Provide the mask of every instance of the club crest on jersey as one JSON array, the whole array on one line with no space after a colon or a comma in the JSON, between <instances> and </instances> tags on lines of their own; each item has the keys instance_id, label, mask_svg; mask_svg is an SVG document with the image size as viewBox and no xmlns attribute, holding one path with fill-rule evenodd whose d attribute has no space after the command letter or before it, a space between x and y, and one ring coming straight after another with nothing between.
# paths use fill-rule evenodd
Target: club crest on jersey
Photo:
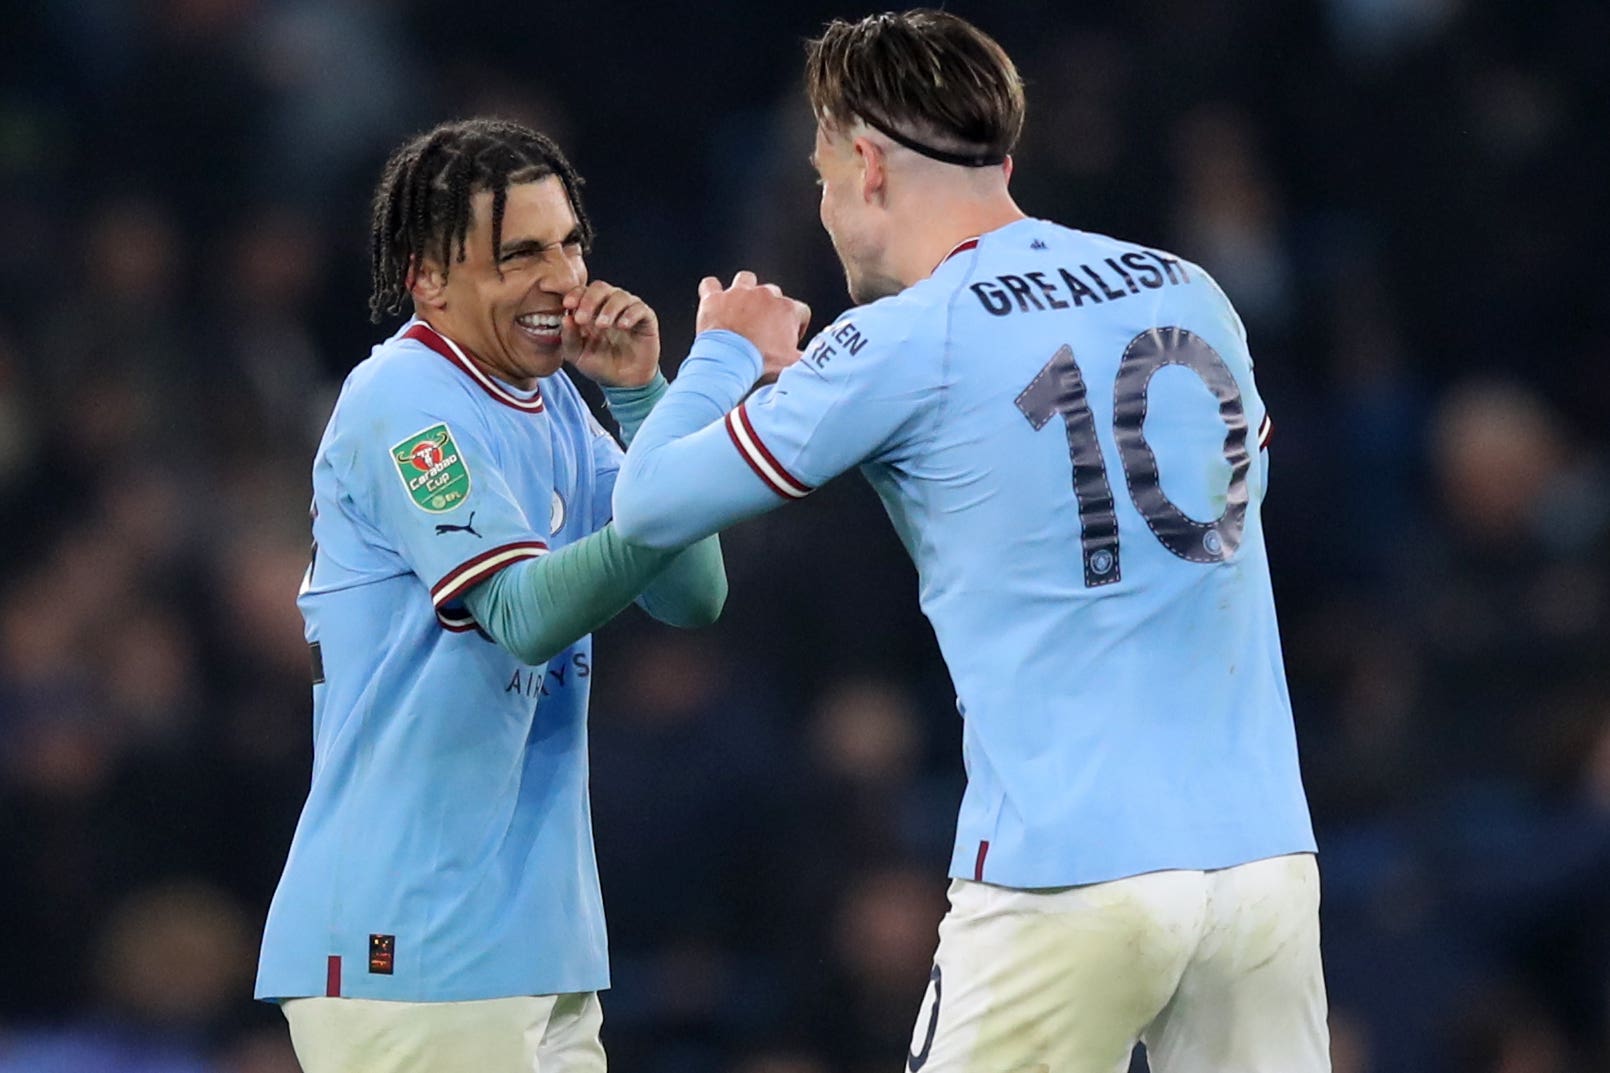
<instances>
[{"instance_id":1,"label":"club crest on jersey","mask_svg":"<svg viewBox=\"0 0 1610 1073\"><path fill-rule=\"evenodd\" d=\"M438 423L409 436L391 447L391 455L401 479L415 505L429 513L442 513L452 510L467 498L471 485L468 469L446 424Z\"/></svg>"},{"instance_id":2,"label":"club crest on jersey","mask_svg":"<svg viewBox=\"0 0 1610 1073\"><path fill-rule=\"evenodd\" d=\"M550 535L557 535L562 527L566 517L566 509L564 501L556 489L552 494L550 514Z\"/></svg>"}]
</instances>

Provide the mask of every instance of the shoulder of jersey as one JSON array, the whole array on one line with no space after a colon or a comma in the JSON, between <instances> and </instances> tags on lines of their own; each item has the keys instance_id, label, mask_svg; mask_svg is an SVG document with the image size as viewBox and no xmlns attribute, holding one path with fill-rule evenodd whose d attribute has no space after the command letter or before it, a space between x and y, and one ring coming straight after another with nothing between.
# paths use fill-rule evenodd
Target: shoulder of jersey
<instances>
[{"instance_id":1,"label":"shoulder of jersey","mask_svg":"<svg viewBox=\"0 0 1610 1073\"><path fill-rule=\"evenodd\" d=\"M356 400L376 401L424 398L436 402L462 394L466 397L474 398L466 389L465 377L449 363L421 342L397 335L375 346L369 356L352 369L343 385L342 396Z\"/></svg>"},{"instance_id":2,"label":"shoulder of jersey","mask_svg":"<svg viewBox=\"0 0 1610 1073\"><path fill-rule=\"evenodd\" d=\"M937 283L929 276L898 293L844 311L822 330L821 336L832 337L846 325L851 325L861 334L879 341L909 340L928 329L938 332L943 325L935 322L935 314L943 310L957 288L953 282Z\"/></svg>"},{"instance_id":3,"label":"shoulder of jersey","mask_svg":"<svg viewBox=\"0 0 1610 1073\"><path fill-rule=\"evenodd\" d=\"M1138 250L1156 254L1179 263L1193 275L1207 275L1200 266L1166 249L1101 233L1076 229L1046 221L1041 221L1050 231L1056 245L1050 248L1054 251L1059 247L1068 253L1086 256L1105 257Z\"/></svg>"}]
</instances>

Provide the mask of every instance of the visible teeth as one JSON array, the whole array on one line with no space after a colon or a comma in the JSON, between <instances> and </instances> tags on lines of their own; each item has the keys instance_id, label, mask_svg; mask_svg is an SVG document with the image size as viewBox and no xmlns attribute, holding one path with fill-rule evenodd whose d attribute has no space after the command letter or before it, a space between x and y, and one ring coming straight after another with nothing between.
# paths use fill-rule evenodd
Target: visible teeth
<instances>
[{"instance_id":1,"label":"visible teeth","mask_svg":"<svg viewBox=\"0 0 1610 1073\"><path fill-rule=\"evenodd\" d=\"M563 314L537 313L520 315L516 322L527 328L539 331L557 331L561 329L563 320Z\"/></svg>"}]
</instances>

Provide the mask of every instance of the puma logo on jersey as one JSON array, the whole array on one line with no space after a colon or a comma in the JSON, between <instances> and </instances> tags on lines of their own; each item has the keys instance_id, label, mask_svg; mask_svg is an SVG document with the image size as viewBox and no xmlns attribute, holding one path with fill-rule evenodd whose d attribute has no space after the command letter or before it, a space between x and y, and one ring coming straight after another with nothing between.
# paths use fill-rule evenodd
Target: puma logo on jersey
<instances>
[{"instance_id":1,"label":"puma logo on jersey","mask_svg":"<svg viewBox=\"0 0 1610 1073\"><path fill-rule=\"evenodd\" d=\"M472 527L475 514L473 510L466 524L462 525L444 524L436 524L436 535L443 535L447 533L456 531L467 532L481 539L481 534Z\"/></svg>"}]
</instances>

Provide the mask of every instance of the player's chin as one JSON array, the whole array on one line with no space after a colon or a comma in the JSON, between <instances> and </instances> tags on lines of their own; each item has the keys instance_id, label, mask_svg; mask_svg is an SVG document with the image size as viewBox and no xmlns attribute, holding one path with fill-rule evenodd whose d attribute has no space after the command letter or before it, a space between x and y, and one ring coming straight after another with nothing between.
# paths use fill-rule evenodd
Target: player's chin
<instances>
[{"instance_id":1,"label":"player's chin","mask_svg":"<svg viewBox=\"0 0 1610 1073\"><path fill-rule=\"evenodd\" d=\"M545 378L551 376L563 366L563 356L557 348L550 354L544 355L540 360L536 360L526 363L526 369L527 375L538 378Z\"/></svg>"},{"instance_id":2,"label":"player's chin","mask_svg":"<svg viewBox=\"0 0 1610 1073\"><path fill-rule=\"evenodd\" d=\"M847 289L852 302L858 306L869 304L896 292L888 289L883 286L862 280L847 278Z\"/></svg>"},{"instance_id":3,"label":"player's chin","mask_svg":"<svg viewBox=\"0 0 1610 1073\"><path fill-rule=\"evenodd\" d=\"M550 376L562 366L564 358L563 346L560 333L552 333L550 338L539 336L517 328L517 352L521 369L527 376L542 377Z\"/></svg>"}]
</instances>

